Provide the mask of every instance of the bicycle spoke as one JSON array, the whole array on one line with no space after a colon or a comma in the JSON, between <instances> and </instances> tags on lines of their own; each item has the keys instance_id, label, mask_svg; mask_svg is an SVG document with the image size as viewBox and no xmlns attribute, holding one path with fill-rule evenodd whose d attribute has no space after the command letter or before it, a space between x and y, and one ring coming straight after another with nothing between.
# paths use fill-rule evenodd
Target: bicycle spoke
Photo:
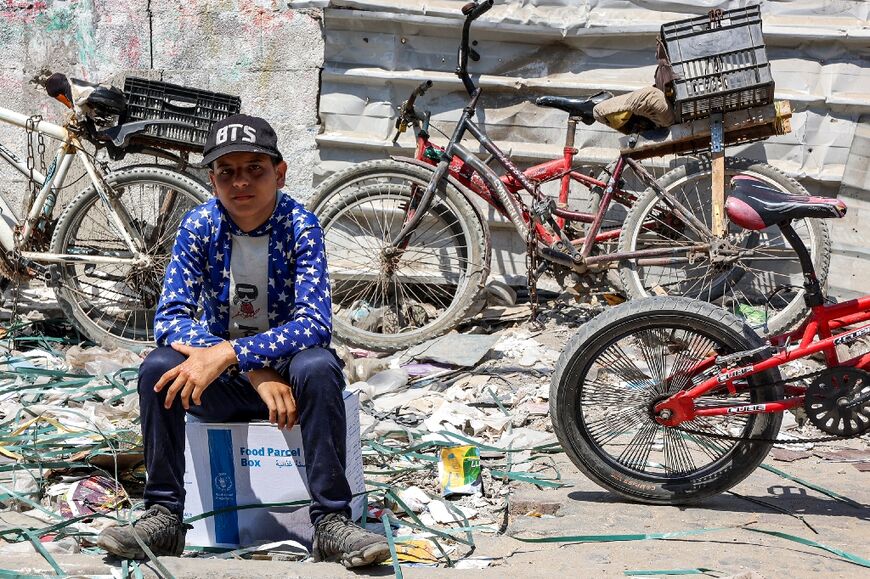
<instances>
[{"instance_id":1,"label":"bicycle spoke","mask_svg":"<svg viewBox=\"0 0 870 579\"><path fill-rule=\"evenodd\" d=\"M93 263L69 263L62 266L62 288L69 301L80 313L75 316L88 319L102 331L125 339L144 343L154 339L150 313L154 310L171 248L171 242L180 226L182 216L200 202L185 191L172 189L157 181L145 181L114 187L124 208L130 217L133 230L142 240L149 240L146 252L152 260L150 267L135 267L128 264ZM87 200L75 215L76 221L67 228L62 244L64 253L101 256L116 254L129 258L129 251L115 228L102 201L95 195ZM161 216L158 210L158 200L164 198L170 190L174 190L175 200ZM146 297L155 304L146 306L143 302Z\"/></svg>"},{"instance_id":2,"label":"bicycle spoke","mask_svg":"<svg viewBox=\"0 0 870 579\"><path fill-rule=\"evenodd\" d=\"M436 198L391 263L385 262L383 249L389 245L404 225L413 187L425 187L425 183L408 184L411 182L384 178L363 180L344 189L342 195L349 195L352 200L345 206L336 201L332 210L323 210L326 217L323 223L328 256L335 284L333 299L336 306L348 307L356 303L380 310L383 319L376 321L371 331L377 333L398 333L415 329L429 323L422 311L431 312L430 307L440 311L455 303L469 268L478 267L468 257L468 235L454 208L443 198ZM379 272L375 280L371 282L371 272Z\"/></svg>"},{"instance_id":3,"label":"bicycle spoke","mask_svg":"<svg viewBox=\"0 0 870 579\"><path fill-rule=\"evenodd\" d=\"M654 438L661 426L653 422L648 422L641 427L635 434L622 453L617 458L618 461L634 469L643 471L646 470L647 464L653 445Z\"/></svg>"},{"instance_id":4,"label":"bicycle spoke","mask_svg":"<svg viewBox=\"0 0 870 579\"><path fill-rule=\"evenodd\" d=\"M694 472L725 457L740 443L689 434L658 424L652 416L652 406L660 399L689 388L714 374L717 366L711 365L699 373L697 365L713 356L730 352L721 348L718 342L702 332L680 328L652 327L638 330L612 342L596 354L579 387L579 411L583 418L584 430L597 447L615 462L632 471L659 476L681 476ZM734 435L735 428L743 432L754 418L743 416L699 417L685 423L685 428L718 434ZM722 405L722 400L717 396L711 395L695 400L698 407ZM751 403L748 392L728 399L737 404Z\"/></svg>"},{"instance_id":5,"label":"bicycle spoke","mask_svg":"<svg viewBox=\"0 0 870 579\"><path fill-rule=\"evenodd\" d=\"M695 471L696 467L685 441L681 434L669 428L663 429L664 439L664 465L675 473L686 473Z\"/></svg>"}]
</instances>

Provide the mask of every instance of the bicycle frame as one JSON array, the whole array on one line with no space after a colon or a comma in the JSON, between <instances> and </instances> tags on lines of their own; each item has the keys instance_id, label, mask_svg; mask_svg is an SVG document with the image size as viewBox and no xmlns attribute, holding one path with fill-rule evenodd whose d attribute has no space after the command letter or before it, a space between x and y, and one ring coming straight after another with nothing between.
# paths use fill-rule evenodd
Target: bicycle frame
<instances>
[{"instance_id":1,"label":"bicycle frame","mask_svg":"<svg viewBox=\"0 0 870 579\"><path fill-rule=\"evenodd\" d=\"M461 115L447 146L443 148L431 179L422 195L414 195L408 207L403 227L390 243L400 251L406 246L410 235L427 211L441 182L449 173L509 219L523 239L531 241L532 232L540 254L547 260L567 267L579 273L588 272L591 266L603 265L625 259L643 259L649 265L663 265L683 261L678 255L708 249L714 236L703 223L658 184L654 178L635 160L624 154L617 159L612 173L606 183L574 171L572 166L573 158L578 152L573 145L578 117L569 117L568 132L562 158L520 171L473 120L482 91L468 74L468 59L479 60L479 55L469 46L469 33L472 22L492 7L493 0L468 3L461 11L466 16L457 57L458 63L456 73L471 98ZM591 256L595 243L617 237L620 231L600 233L604 217L612 201L625 202L630 200L619 185L624 167L630 167L647 187L651 187L663 200L705 243L677 248L659 248ZM590 187L599 187L605 191L596 214L567 210L568 190L572 179ZM460 144L467 131L508 171L506 176L499 178L491 168ZM403 106L397 126L400 134L407 125L406 113L413 111L413 101L432 83L428 82L417 88ZM538 182L561 178L559 200L557 205L538 189ZM412 115L418 140L416 160L425 161L429 133L418 130L420 117ZM591 224L582 239L571 240L564 234L565 221ZM519 196L520 189L529 192L534 200L533 207L526 206Z\"/></svg>"},{"instance_id":2,"label":"bicycle frame","mask_svg":"<svg viewBox=\"0 0 870 579\"><path fill-rule=\"evenodd\" d=\"M870 323L834 337L831 330L870 320L870 295L839 304L817 306L812 309L811 316L801 330L770 339L775 343L789 343L794 336L800 337L799 345L784 350L761 362L736 367L720 373L688 390L680 392L666 402L654 407L657 414L666 409L673 411L668 419L660 422L668 427L702 416L742 415L780 412L803 405L806 387L793 385L788 386L785 392L788 397L778 401L746 405L725 405L694 408L693 400L723 386L733 395L739 391L736 380L744 380L752 376L801 358L820 352L824 353L828 367L847 367L870 371L870 352L841 362L836 351L836 346L851 344L870 333ZM716 356L710 356L690 370L690 374L704 371L716 362Z\"/></svg>"},{"instance_id":3,"label":"bicycle frame","mask_svg":"<svg viewBox=\"0 0 870 579\"><path fill-rule=\"evenodd\" d=\"M767 359L756 363L743 365L720 372L688 390L681 391L654 406L657 421L666 426L674 426L701 416L712 416L771 413L781 412L804 404L806 387L795 385L785 386L786 399L756 404L706 406L695 409L694 399L724 386L732 396L740 390L735 382L822 351L828 368L843 367L870 370L870 353L865 354L841 361L835 347L853 343L870 333L870 323L834 337L833 330L870 321L870 295L837 304L825 305L808 250L789 223L780 224L780 229L799 255L805 278L805 300L812 313L798 330L769 338L771 347L778 346L782 350ZM705 371L717 363L718 356L712 355L685 371L690 376ZM797 346L790 345L799 339Z\"/></svg>"},{"instance_id":4,"label":"bicycle frame","mask_svg":"<svg viewBox=\"0 0 870 579\"><path fill-rule=\"evenodd\" d=\"M38 186L39 190L23 222L11 208L5 198L0 193L0 209L4 217L0 222L0 244L7 254L15 254L28 261L39 263L63 263L67 262L137 264L144 259L142 255L145 245L124 208L109 191L101 172L96 168L84 151L80 141L76 134L64 127L39 119L35 119L0 106L0 121L50 137L60 142L45 175L35 169L31 171L14 153L0 143L0 156L29 180ZM90 179L107 209L114 225L120 233L129 250L135 257L95 256L26 251L17 251L18 247L25 246L33 234L35 225L42 214L48 215L52 213L58 192L63 186L70 166L76 157L81 161Z\"/></svg>"}]
</instances>

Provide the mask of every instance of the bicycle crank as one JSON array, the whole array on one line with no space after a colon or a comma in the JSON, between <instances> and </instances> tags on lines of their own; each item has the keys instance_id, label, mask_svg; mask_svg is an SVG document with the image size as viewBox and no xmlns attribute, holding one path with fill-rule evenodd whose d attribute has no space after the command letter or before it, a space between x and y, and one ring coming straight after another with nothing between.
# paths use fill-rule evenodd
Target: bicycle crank
<instances>
[{"instance_id":1,"label":"bicycle crank","mask_svg":"<svg viewBox=\"0 0 870 579\"><path fill-rule=\"evenodd\" d=\"M832 435L852 437L862 435L870 431L870 373L852 368L834 368L823 371L810 384L805 395L804 408L811 423L822 431Z\"/></svg>"}]
</instances>

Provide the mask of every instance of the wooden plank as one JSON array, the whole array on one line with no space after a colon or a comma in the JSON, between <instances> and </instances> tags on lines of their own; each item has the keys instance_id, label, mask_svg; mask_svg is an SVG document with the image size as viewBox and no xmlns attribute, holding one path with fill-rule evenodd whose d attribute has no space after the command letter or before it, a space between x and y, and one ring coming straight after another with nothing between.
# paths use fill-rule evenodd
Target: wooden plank
<instances>
[{"instance_id":1,"label":"wooden plank","mask_svg":"<svg viewBox=\"0 0 870 579\"><path fill-rule=\"evenodd\" d=\"M636 159L641 159L672 154L681 154L709 150L711 132L709 119L700 119L662 129L624 137L620 139L621 153ZM725 145L732 145L790 132L790 118L792 113L789 101L779 101L766 106L724 113ZM630 142L633 137L638 140L632 148Z\"/></svg>"},{"instance_id":2,"label":"wooden plank","mask_svg":"<svg viewBox=\"0 0 870 579\"><path fill-rule=\"evenodd\" d=\"M725 234L725 215L724 211L725 197L725 154L724 149L712 153L712 193L711 197L712 207L712 231L713 235L720 238L724 238Z\"/></svg>"}]
</instances>

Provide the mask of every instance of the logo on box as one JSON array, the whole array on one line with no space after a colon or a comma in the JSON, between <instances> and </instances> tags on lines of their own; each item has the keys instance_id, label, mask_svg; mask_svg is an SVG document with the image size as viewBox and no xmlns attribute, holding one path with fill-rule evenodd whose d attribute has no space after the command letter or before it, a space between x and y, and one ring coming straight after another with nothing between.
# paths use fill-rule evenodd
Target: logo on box
<instances>
[{"instance_id":1,"label":"logo on box","mask_svg":"<svg viewBox=\"0 0 870 579\"><path fill-rule=\"evenodd\" d=\"M214 487L219 491L225 493L229 493L233 491L233 486L234 482L231 476L228 473L222 472L215 475L214 480Z\"/></svg>"}]
</instances>

